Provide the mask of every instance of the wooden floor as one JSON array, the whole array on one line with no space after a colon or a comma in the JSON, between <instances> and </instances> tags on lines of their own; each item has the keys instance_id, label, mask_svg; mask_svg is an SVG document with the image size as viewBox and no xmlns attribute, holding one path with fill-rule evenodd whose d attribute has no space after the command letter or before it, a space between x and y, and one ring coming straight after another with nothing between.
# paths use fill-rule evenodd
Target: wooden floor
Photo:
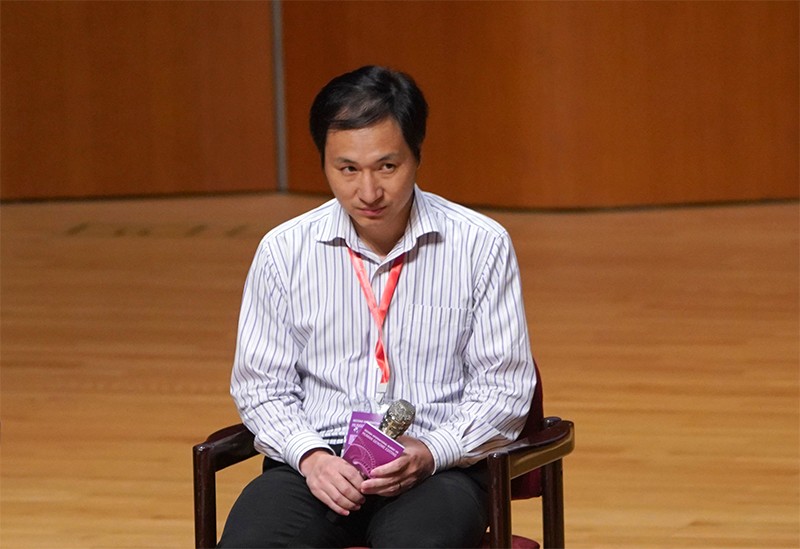
<instances>
[{"instance_id":1,"label":"wooden floor","mask_svg":"<svg viewBox=\"0 0 800 549\"><path fill-rule=\"evenodd\" d=\"M798 290L798 203L794 203L585 213L486 212L507 225L520 258L534 352L543 371L546 411L576 422L576 452L565 461L567 546L582 548L705 547L800 547L800 434ZM238 420L227 390L243 278L260 236L276 223L322 202L318 197L260 196L0 205L2 249L2 465L0 543L3 548L188 547L193 543L190 447L214 430ZM259 469L257 460L222 473L219 500L221 520L241 487ZM516 506L518 532L539 537L538 506L529 502Z\"/></svg>"}]
</instances>

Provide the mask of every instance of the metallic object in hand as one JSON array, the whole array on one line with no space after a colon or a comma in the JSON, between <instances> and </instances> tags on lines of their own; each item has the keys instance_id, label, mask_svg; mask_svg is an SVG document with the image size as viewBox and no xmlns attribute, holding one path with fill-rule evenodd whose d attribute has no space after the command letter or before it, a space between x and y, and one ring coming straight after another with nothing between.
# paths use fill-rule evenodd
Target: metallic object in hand
<instances>
[{"instance_id":1,"label":"metallic object in hand","mask_svg":"<svg viewBox=\"0 0 800 549\"><path fill-rule=\"evenodd\" d=\"M403 434L413 422L415 415L415 406L405 400L401 399L391 403L388 408L379 426L379 430L394 439Z\"/></svg>"}]
</instances>

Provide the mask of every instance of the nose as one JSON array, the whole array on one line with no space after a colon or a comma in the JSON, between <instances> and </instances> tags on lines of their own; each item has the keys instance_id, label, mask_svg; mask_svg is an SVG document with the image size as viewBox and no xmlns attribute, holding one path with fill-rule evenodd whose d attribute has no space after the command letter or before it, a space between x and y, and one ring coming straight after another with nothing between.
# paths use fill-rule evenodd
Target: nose
<instances>
[{"instance_id":1,"label":"nose","mask_svg":"<svg viewBox=\"0 0 800 549\"><path fill-rule=\"evenodd\" d=\"M362 174L361 182L358 193L360 200L366 204L376 204L382 197L383 191L375 174L369 170L365 170Z\"/></svg>"}]
</instances>

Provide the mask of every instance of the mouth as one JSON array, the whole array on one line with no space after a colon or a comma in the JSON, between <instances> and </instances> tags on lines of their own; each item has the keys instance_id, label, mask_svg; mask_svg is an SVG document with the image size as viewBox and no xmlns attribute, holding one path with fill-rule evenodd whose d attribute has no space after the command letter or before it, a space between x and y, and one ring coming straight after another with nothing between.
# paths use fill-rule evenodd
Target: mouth
<instances>
[{"instance_id":1,"label":"mouth","mask_svg":"<svg viewBox=\"0 0 800 549\"><path fill-rule=\"evenodd\" d=\"M365 217L372 218L378 217L385 211L386 207L382 207L378 208L359 208L359 213Z\"/></svg>"}]
</instances>

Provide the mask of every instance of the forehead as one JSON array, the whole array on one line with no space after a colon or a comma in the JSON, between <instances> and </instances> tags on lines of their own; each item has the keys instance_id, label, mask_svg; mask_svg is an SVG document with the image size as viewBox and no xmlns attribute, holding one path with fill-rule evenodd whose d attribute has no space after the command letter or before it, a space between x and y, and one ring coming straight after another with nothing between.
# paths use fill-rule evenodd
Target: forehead
<instances>
[{"instance_id":1,"label":"forehead","mask_svg":"<svg viewBox=\"0 0 800 549\"><path fill-rule=\"evenodd\" d=\"M411 153L400 128L396 121L392 118L387 118L375 124L363 128L343 130L330 130L327 135L325 150L327 158L334 160L341 158L356 161L366 161L379 158L392 154L396 155Z\"/></svg>"}]
</instances>

